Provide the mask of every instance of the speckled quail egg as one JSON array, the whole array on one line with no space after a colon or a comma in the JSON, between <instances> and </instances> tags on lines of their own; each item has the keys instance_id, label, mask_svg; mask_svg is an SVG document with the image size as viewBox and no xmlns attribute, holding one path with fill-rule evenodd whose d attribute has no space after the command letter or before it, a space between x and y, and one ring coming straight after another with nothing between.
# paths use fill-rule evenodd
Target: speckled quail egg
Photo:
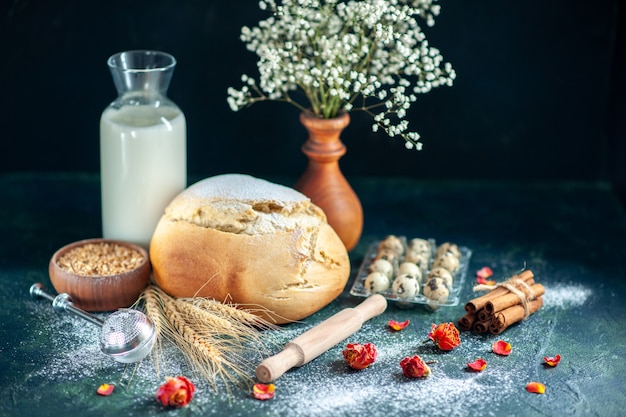
<instances>
[{"instance_id":1,"label":"speckled quail egg","mask_svg":"<svg viewBox=\"0 0 626 417\"><path fill-rule=\"evenodd\" d=\"M422 273L418 265L414 263L410 262L404 262L399 265L397 275L409 275L414 276L417 280L419 284L422 279Z\"/></svg>"},{"instance_id":2,"label":"speckled quail egg","mask_svg":"<svg viewBox=\"0 0 626 417\"><path fill-rule=\"evenodd\" d=\"M392 287L392 291L399 299L404 300L408 300L414 298L419 292L419 283L416 277L412 275L407 274L403 274L396 277L393 282Z\"/></svg>"},{"instance_id":3,"label":"speckled quail egg","mask_svg":"<svg viewBox=\"0 0 626 417\"><path fill-rule=\"evenodd\" d=\"M449 295L449 290L442 279L436 277L428 280L424 287L423 292L424 296L428 299L433 301L444 302L446 301Z\"/></svg>"},{"instance_id":4,"label":"speckled quail egg","mask_svg":"<svg viewBox=\"0 0 626 417\"><path fill-rule=\"evenodd\" d=\"M410 262L416 264L420 269L424 271L428 269L428 265L430 261L431 256L429 252L419 252L408 250L403 262Z\"/></svg>"},{"instance_id":5,"label":"speckled quail egg","mask_svg":"<svg viewBox=\"0 0 626 417\"><path fill-rule=\"evenodd\" d=\"M394 235L389 235L384 239L380 242L378 247L379 251L386 250L390 250L394 252L398 255L404 255L404 245L401 239Z\"/></svg>"},{"instance_id":6,"label":"speckled quail egg","mask_svg":"<svg viewBox=\"0 0 626 417\"><path fill-rule=\"evenodd\" d=\"M378 251L375 257L375 259L383 259L388 261L392 263L392 265L397 265L397 264L399 260L399 255L395 252L393 250L387 249L383 249Z\"/></svg>"},{"instance_id":7,"label":"speckled quail egg","mask_svg":"<svg viewBox=\"0 0 626 417\"><path fill-rule=\"evenodd\" d=\"M409 250L421 253L432 253L432 249L431 244L428 240L419 238L414 238L409 241L408 248Z\"/></svg>"},{"instance_id":8,"label":"speckled quail egg","mask_svg":"<svg viewBox=\"0 0 626 417\"><path fill-rule=\"evenodd\" d=\"M453 275L446 269L442 267L436 267L431 269L428 275L428 280L435 278L441 278L446 286L451 289L454 281Z\"/></svg>"},{"instance_id":9,"label":"speckled quail egg","mask_svg":"<svg viewBox=\"0 0 626 417\"><path fill-rule=\"evenodd\" d=\"M437 256L433 262L432 268L442 267L453 273L457 271L460 265L459 259L451 252L446 252L443 254Z\"/></svg>"},{"instance_id":10,"label":"speckled quail egg","mask_svg":"<svg viewBox=\"0 0 626 417\"><path fill-rule=\"evenodd\" d=\"M385 259L375 259L371 264L369 268L369 272L379 272L383 273L391 280L394 275L394 268L391 262Z\"/></svg>"},{"instance_id":11,"label":"speckled quail egg","mask_svg":"<svg viewBox=\"0 0 626 417\"><path fill-rule=\"evenodd\" d=\"M459 259L461 258L461 253L457 245L449 242L446 242L438 246L436 256L440 256L446 253L451 253L456 257Z\"/></svg>"},{"instance_id":12,"label":"speckled quail egg","mask_svg":"<svg viewBox=\"0 0 626 417\"><path fill-rule=\"evenodd\" d=\"M380 293L385 291L389 288L390 284L390 280L388 276L381 272L372 272L365 278L364 286L367 291L371 293Z\"/></svg>"}]
</instances>

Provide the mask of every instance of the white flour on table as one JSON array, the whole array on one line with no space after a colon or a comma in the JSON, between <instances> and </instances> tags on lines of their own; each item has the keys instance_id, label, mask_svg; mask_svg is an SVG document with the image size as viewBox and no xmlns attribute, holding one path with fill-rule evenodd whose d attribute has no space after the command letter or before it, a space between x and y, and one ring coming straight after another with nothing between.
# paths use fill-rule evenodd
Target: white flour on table
<instances>
[{"instance_id":1,"label":"white flour on table","mask_svg":"<svg viewBox=\"0 0 626 417\"><path fill-rule=\"evenodd\" d=\"M315 416L328 415L367 415L371 410L384 408L389 415L400 415L409 411L426 412L431 416L462 416L470 409L478 415L495 415L491 406L494 394L514 401L525 393L525 383L542 376L539 359L544 353L541 346L533 343L533 335L542 334L550 321L541 317L541 311L575 308L587 302L593 292L583 285L558 284L546 287L543 309L521 325L525 327L515 336L530 347L514 346L512 357L499 357L490 352L494 337L461 333L462 344L452 352L444 353L433 348L432 343L422 344L430 329L431 315L396 309L388 310L386 315L365 324L364 329L302 368L289 371L276 382L276 398L263 402L251 399L249 393L234 387L233 394L237 402L248 402L243 407L233 406L231 415L235 416L238 409L255 410L261 415ZM190 407L201 407L203 414L217 399L226 395L217 394L193 374L178 351L166 342L160 360L160 375L156 374L152 358L147 358L137 369L132 365L125 367L100 352L98 342L99 328L70 315L57 315L44 302L32 301L27 304L28 313L43 320L45 327L37 330L38 337L48 332L55 356L44 356L34 372L26 378L41 383L49 381L92 385L94 390L102 383L129 382L141 402L152 397L167 376L184 375L192 378L199 389ZM354 372L345 365L341 353L346 343L374 343L379 351L377 360L369 369ZM432 375L428 378L411 380L402 376L399 362L405 357L419 354L425 361L436 360L437 364L431 364ZM267 337L280 347L307 329L286 326L281 332L268 332ZM405 320L404 316L411 317L411 325L401 332L391 332L386 326L386 319ZM468 372L465 365L479 357L485 358L489 364L483 373ZM227 399L221 399L219 404L222 409L231 407ZM507 339L506 332L497 338ZM360 340L366 334L372 339ZM103 375L107 375L108 380L101 380Z\"/></svg>"}]
</instances>

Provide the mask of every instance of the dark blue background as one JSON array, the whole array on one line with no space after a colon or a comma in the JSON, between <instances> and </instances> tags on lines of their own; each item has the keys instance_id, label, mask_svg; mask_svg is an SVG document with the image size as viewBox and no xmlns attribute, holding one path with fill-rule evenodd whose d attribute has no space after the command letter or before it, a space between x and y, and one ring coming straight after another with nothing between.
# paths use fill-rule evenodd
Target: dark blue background
<instances>
[{"instance_id":1,"label":"dark blue background","mask_svg":"<svg viewBox=\"0 0 626 417\"><path fill-rule=\"evenodd\" d=\"M459 76L453 88L442 87L420 97L409 116L412 126L423 135L424 151L406 151L401 139L390 139L383 133L371 134L369 120L356 112L343 137L349 152L340 162L346 176L405 176L424 178L571 180L611 181L623 196L626 187L625 112L625 12L623 2L615 0L496 1L442 0L442 11L434 28L424 28L432 45L440 49L445 59L452 62ZM296 109L280 103L261 103L239 112L232 112L226 102L228 86L239 87L242 72L256 76L256 59L238 39L241 25L253 25L268 15L258 10L256 0L155 0L151 1L5 0L1 5L0 72L1 136L0 171L99 171L98 130L100 113L116 95L105 60L116 51L142 48L163 50L173 54L179 62L168 94L185 112L188 125L188 171L196 177L226 172L241 172L260 176L298 176L307 161L299 149L306 136Z\"/></svg>"}]
</instances>

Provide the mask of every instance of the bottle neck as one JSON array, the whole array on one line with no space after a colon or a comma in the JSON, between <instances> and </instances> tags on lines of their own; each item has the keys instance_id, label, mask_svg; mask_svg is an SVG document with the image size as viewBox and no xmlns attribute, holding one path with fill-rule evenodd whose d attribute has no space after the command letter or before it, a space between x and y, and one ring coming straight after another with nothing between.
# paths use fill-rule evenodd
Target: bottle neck
<instances>
[{"instance_id":1,"label":"bottle neck","mask_svg":"<svg viewBox=\"0 0 626 417\"><path fill-rule=\"evenodd\" d=\"M162 52L141 50L122 52L111 56L107 62L117 91L119 96L142 102L151 102L160 97L166 97L168 88L172 77L176 62L173 56Z\"/></svg>"},{"instance_id":2,"label":"bottle neck","mask_svg":"<svg viewBox=\"0 0 626 417\"><path fill-rule=\"evenodd\" d=\"M155 107L171 106L173 107L177 106L163 94L157 91L141 91L131 90L133 91L119 92L120 94L113 104L116 107L120 107L126 105L149 105Z\"/></svg>"}]
</instances>

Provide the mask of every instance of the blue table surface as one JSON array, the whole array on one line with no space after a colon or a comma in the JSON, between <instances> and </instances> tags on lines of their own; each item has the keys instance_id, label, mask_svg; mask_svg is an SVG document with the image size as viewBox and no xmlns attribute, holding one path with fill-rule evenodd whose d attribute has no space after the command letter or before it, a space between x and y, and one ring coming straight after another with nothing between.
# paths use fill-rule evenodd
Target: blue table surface
<instances>
[{"instance_id":1,"label":"blue table surface","mask_svg":"<svg viewBox=\"0 0 626 417\"><path fill-rule=\"evenodd\" d=\"M12 173L0 176L0 416L147 416L156 415L301 416L418 415L441 416L516 416L571 415L624 416L626 408L626 266L626 213L608 184L579 182L526 183L453 181L422 181L404 178L359 178L349 179L364 205L365 223L361 241L350 254L352 273L345 292L328 306L302 322L261 334L268 351L247 359L253 363L280 350L285 343L343 308L355 306L363 300L348 293L369 245L389 234L449 241L472 249L472 256L458 305L431 311L420 306L408 309L391 304L385 313L365 323L357 333L303 367L290 370L276 382L276 397L268 401L253 400L248 386L212 389L192 370L177 351L165 343L157 372L152 356L143 361L139 367L122 365L101 354L98 348L97 330L76 317L55 313L47 302L31 299L27 291L32 283L41 282L52 289L47 273L48 259L57 248L76 240L100 236L100 185L98 175L84 174ZM455 322L464 314L463 304L476 295L472 291L475 271L484 266L492 267L497 280L505 279L525 267L533 271L537 281L545 286L544 306L526 320L511 327L499 336L461 332L461 345L450 352L441 352L430 343L423 344L432 323ZM184 409L167 409L158 404L154 394L167 375L188 375L198 387L194 400ZM369 369L354 372L346 367L341 354L346 342L374 342L380 355ZM426 379L408 380L401 375L399 360L417 354L431 362L432 375ZM490 350L493 341L504 339L514 347L511 356L497 356ZM479 357L486 358L488 366L482 373L468 372L465 364ZM408 329L395 333L387 329L388 320L411 320ZM526 393L525 386L530 380L545 383L545 395ZM117 384L110 397L97 396L96 388L104 382ZM561 364L551 369L542 366L544 356L562 355ZM274 179L289 185L289 179Z\"/></svg>"}]
</instances>

